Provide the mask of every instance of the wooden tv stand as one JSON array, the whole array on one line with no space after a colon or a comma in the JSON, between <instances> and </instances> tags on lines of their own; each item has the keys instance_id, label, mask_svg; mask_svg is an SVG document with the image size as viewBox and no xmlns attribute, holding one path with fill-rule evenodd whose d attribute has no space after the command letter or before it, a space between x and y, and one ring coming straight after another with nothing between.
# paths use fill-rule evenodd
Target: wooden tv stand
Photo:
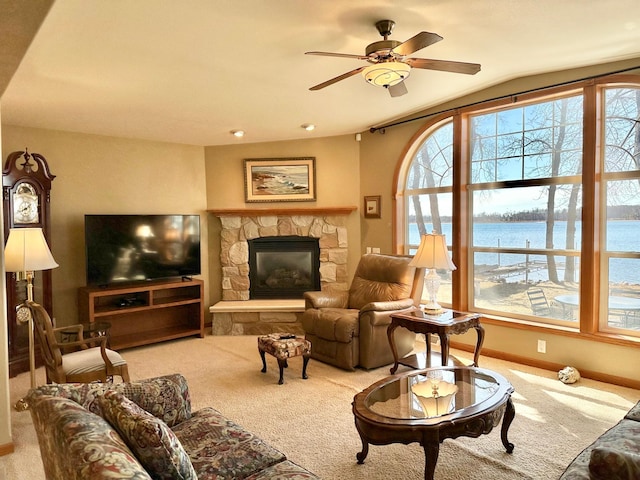
<instances>
[{"instance_id":1,"label":"wooden tv stand","mask_svg":"<svg viewBox=\"0 0 640 480\"><path fill-rule=\"evenodd\" d=\"M150 344L190 336L204 337L203 281L195 280L176 280L120 286L96 287L80 287L78 298L80 317L82 322L106 321L110 323L110 346L115 350Z\"/></svg>"}]
</instances>

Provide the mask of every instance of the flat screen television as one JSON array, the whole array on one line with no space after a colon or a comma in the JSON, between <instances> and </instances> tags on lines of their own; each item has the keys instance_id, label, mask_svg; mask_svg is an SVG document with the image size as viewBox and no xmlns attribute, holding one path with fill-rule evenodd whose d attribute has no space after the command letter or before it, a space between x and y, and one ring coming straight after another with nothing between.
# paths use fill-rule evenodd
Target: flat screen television
<instances>
[{"instance_id":1,"label":"flat screen television","mask_svg":"<svg viewBox=\"0 0 640 480\"><path fill-rule=\"evenodd\" d=\"M199 215L92 215L85 215L86 280L88 285L105 286L120 283L131 283L197 275L201 273L200 222Z\"/></svg>"}]
</instances>

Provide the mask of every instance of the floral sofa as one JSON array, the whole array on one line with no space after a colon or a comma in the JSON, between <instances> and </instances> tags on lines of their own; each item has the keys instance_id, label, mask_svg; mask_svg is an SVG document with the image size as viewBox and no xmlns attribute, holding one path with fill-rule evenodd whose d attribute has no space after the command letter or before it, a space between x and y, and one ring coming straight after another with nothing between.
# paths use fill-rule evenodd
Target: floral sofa
<instances>
[{"instance_id":1,"label":"floral sofa","mask_svg":"<svg viewBox=\"0 0 640 480\"><path fill-rule=\"evenodd\" d=\"M273 479L301 480L318 478L307 470L286 459L285 455L223 416L220 412L209 407L192 412L187 380L180 373L135 382L112 384L51 384L32 389L27 398L38 440L46 478L52 480L125 478L130 479L248 479L252 480Z\"/></svg>"},{"instance_id":2,"label":"floral sofa","mask_svg":"<svg viewBox=\"0 0 640 480\"><path fill-rule=\"evenodd\" d=\"M560 478L564 480L640 480L640 401L625 415L621 421L602 435L575 458Z\"/></svg>"}]
</instances>

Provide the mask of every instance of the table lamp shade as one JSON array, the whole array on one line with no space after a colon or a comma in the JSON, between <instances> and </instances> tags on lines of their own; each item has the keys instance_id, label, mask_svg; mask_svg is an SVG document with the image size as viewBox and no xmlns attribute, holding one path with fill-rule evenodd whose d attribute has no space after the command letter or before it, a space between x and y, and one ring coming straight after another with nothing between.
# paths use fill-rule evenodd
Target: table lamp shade
<instances>
[{"instance_id":1,"label":"table lamp shade","mask_svg":"<svg viewBox=\"0 0 640 480\"><path fill-rule=\"evenodd\" d=\"M435 270L455 270L456 268L448 253L444 234L428 234L422 235L419 247L415 255L408 265L427 269L428 273L425 277L424 284L428 297L427 302L421 306L422 310L428 313L438 313L443 310L437 300L437 293L440 286L440 278Z\"/></svg>"},{"instance_id":2,"label":"table lamp shade","mask_svg":"<svg viewBox=\"0 0 640 480\"><path fill-rule=\"evenodd\" d=\"M5 270L8 272L29 272L52 269L58 266L51 253L41 228L12 228L10 231L5 250Z\"/></svg>"},{"instance_id":3,"label":"table lamp shade","mask_svg":"<svg viewBox=\"0 0 640 480\"><path fill-rule=\"evenodd\" d=\"M451 412L453 405L453 401L458 390L456 385L446 382L440 382L436 384L425 382L415 384L411 387L412 391L419 400L426 417L433 417L447 414Z\"/></svg>"},{"instance_id":4,"label":"table lamp shade","mask_svg":"<svg viewBox=\"0 0 640 480\"><path fill-rule=\"evenodd\" d=\"M420 267L431 269L448 270L455 270L456 266L451 259L448 252L445 239L445 235L433 233L422 235L420 244L418 250L409 265L411 266Z\"/></svg>"}]
</instances>

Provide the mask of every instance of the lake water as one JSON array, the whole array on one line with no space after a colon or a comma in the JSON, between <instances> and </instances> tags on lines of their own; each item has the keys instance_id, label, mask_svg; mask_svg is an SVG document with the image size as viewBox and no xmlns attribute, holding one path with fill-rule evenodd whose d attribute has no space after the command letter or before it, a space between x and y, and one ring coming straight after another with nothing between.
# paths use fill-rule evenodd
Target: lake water
<instances>
[{"instance_id":1,"label":"lake water","mask_svg":"<svg viewBox=\"0 0 640 480\"><path fill-rule=\"evenodd\" d=\"M479 247L527 248L545 249L546 227L545 222L514 222L512 223L479 223L473 226L473 245ZM608 228L607 250L619 252L640 252L640 221L611 221ZM610 267L610 281L614 283L625 283L640 284L640 260L630 259L612 259ZM525 262L525 256L531 261L546 261L544 256L483 253L476 253L475 258L475 265L512 265ZM558 220L554 226L554 248L565 249L566 222ZM530 272L527 278L531 281L548 280L548 273L544 271ZM419 245L419 236L417 224L410 224L410 243ZM448 244L451 244L452 228L451 223L442 223L442 229ZM572 249L579 250L581 245L581 221L576 224L576 246ZM507 277L507 281L524 281L524 276ZM566 257L556 257L562 275L562 267ZM431 232L432 226L427 224L427 230Z\"/></svg>"}]
</instances>

